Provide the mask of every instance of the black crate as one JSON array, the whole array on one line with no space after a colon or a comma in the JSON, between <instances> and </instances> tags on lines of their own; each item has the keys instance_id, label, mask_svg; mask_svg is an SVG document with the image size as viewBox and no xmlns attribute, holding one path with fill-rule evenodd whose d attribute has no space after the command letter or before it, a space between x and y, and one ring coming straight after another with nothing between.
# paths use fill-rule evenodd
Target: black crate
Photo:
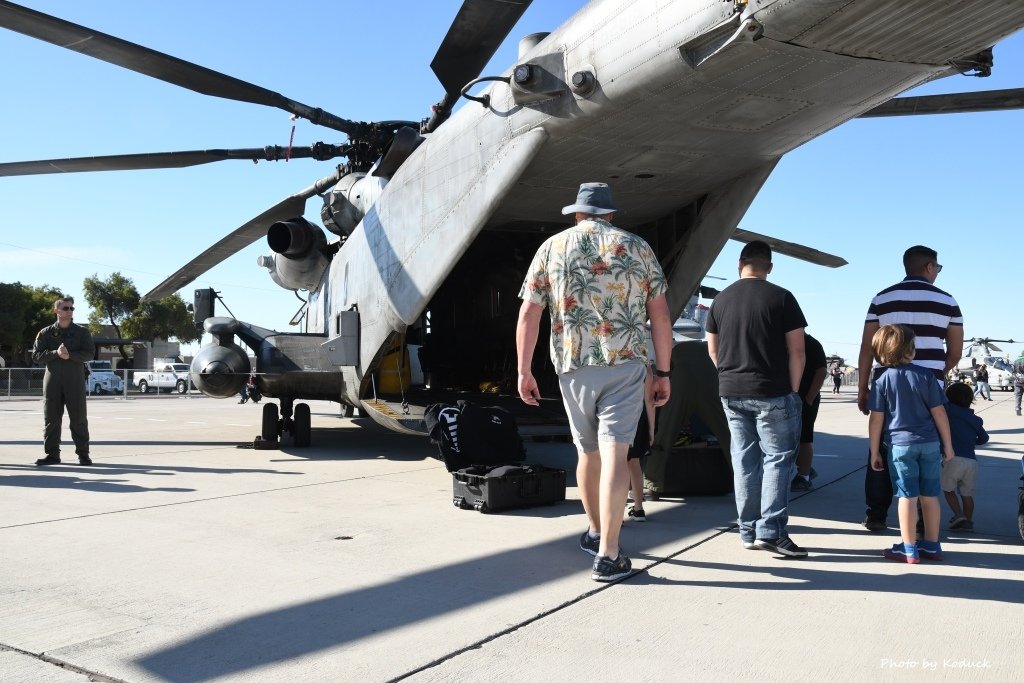
<instances>
[{"instance_id":1,"label":"black crate","mask_svg":"<svg viewBox=\"0 0 1024 683\"><path fill-rule=\"evenodd\" d=\"M733 474L729 457L720 447L700 444L674 448L666 463L665 478L663 493L690 495L724 495L733 492Z\"/></svg>"},{"instance_id":2,"label":"black crate","mask_svg":"<svg viewBox=\"0 0 1024 683\"><path fill-rule=\"evenodd\" d=\"M481 512L494 512L509 509L548 505L565 500L566 488L566 470L532 464L473 466L453 471L453 502L455 506L464 509L474 509Z\"/></svg>"}]
</instances>

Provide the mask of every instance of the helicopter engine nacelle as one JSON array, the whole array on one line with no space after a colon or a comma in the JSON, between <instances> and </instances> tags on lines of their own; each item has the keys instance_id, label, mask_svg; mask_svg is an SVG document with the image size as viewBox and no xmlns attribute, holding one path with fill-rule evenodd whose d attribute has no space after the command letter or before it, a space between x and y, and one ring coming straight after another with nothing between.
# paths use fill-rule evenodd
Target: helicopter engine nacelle
<instances>
[{"instance_id":1,"label":"helicopter engine nacelle","mask_svg":"<svg viewBox=\"0 0 1024 683\"><path fill-rule=\"evenodd\" d=\"M238 394L250 376L251 366L246 352L229 337L220 336L217 343L203 347L194 358L190 367L190 374L193 384L206 395L218 398L227 398Z\"/></svg>"},{"instance_id":2,"label":"helicopter engine nacelle","mask_svg":"<svg viewBox=\"0 0 1024 683\"><path fill-rule=\"evenodd\" d=\"M321 210L321 217L327 229L344 238L351 234L377 201L387 184L387 178L370 175L361 172L345 175L330 192L324 195L324 205Z\"/></svg>"},{"instance_id":3,"label":"helicopter engine nacelle","mask_svg":"<svg viewBox=\"0 0 1024 683\"><path fill-rule=\"evenodd\" d=\"M351 173L343 177L331 191L325 194L323 198L324 204L321 210L321 218L325 227L333 233L343 237L349 236L362 219L364 215L364 211L349 199L349 194L358 183L365 177L365 173Z\"/></svg>"},{"instance_id":4,"label":"helicopter engine nacelle","mask_svg":"<svg viewBox=\"0 0 1024 683\"><path fill-rule=\"evenodd\" d=\"M285 289L314 291L318 288L329 262L330 251L323 232L303 218L297 218L274 223L267 232L267 243L275 254L270 256L260 256L257 262L260 266L267 268L274 282Z\"/></svg>"}]
</instances>

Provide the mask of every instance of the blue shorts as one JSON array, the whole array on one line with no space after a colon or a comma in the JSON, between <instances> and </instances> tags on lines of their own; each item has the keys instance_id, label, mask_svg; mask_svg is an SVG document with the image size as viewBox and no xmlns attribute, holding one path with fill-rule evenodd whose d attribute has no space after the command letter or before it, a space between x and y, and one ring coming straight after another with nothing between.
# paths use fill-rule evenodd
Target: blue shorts
<instances>
[{"instance_id":1,"label":"blue shorts","mask_svg":"<svg viewBox=\"0 0 1024 683\"><path fill-rule=\"evenodd\" d=\"M942 457L941 457L939 441L906 445L888 445L889 453L890 474L895 495L902 498L914 498L919 496L938 497L942 491L940 483Z\"/></svg>"}]
</instances>

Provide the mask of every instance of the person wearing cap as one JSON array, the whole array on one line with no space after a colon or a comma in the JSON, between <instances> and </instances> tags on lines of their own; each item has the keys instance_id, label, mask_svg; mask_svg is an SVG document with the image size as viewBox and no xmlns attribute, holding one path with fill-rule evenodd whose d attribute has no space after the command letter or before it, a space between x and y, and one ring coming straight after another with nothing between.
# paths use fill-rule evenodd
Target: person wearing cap
<instances>
[{"instance_id":1,"label":"person wearing cap","mask_svg":"<svg viewBox=\"0 0 1024 683\"><path fill-rule=\"evenodd\" d=\"M708 353L718 370L721 402L729 424L735 495L741 541L745 549L763 549L796 559L808 554L789 537L787 529L789 493L801 432L802 399L799 392L805 364L805 328L807 323L797 301L789 291L766 281L773 268L770 245L758 240L748 243L741 252L738 267L740 278L715 297L707 318Z\"/></svg>"},{"instance_id":2,"label":"person wearing cap","mask_svg":"<svg viewBox=\"0 0 1024 683\"><path fill-rule=\"evenodd\" d=\"M611 582L632 572L630 561L618 544L629 481L627 458L644 405L644 379L649 362L645 321L650 320L655 357L653 406L664 406L670 395L671 320L666 299L667 279L652 249L641 237L612 225L616 212L607 183L584 183L579 187L576 203L563 208L562 215L574 215L577 224L544 241L530 264L519 296L523 299L517 325L518 391L525 404L539 406L540 392L531 368L543 310L547 307L551 320L550 352L578 454L577 481L590 528L580 536L579 548L594 556L592 579Z\"/></svg>"},{"instance_id":3,"label":"person wearing cap","mask_svg":"<svg viewBox=\"0 0 1024 683\"><path fill-rule=\"evenodd\" d=\"M55 323L40 330L35 339L32 355L34 363L44 363L46 368L43 381L44 407L44 458L36 460L35 465L40 466L60 464L61 425L65 407L68 413L70 430L80 465L91 465L88 423L86 405L86 362L94 358L95 347L88 329L73 323L74 299L69 296L55 300L53 309L57 319Z\"/></svg>"}]
</instances>

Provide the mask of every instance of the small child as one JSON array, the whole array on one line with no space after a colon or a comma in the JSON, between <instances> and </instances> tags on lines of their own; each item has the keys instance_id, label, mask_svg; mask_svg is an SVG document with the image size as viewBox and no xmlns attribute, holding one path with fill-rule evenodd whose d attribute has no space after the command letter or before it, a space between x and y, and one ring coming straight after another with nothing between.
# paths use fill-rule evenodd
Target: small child
<instances>
[{"instance_id":1,"label":"small child","mask_svg":"<svg viewBox=\"0 0 1024 683\"><path fill-rule=\"evenodd\" d=\"M646 514L643 507L644 501L644 478L640 458L649 454L655 431L655 410L653 402L653 387L652 368L648 366L644 382L644 409L641 413L636 434L627 456L627 463L630 481L630 489L633 502L627 513L626 521L646 522Z\"/></svg>"},{"instance_id":2,"label":"small child","mask_svg":"<svg viewBox=\"0 0 1024 683\"><path fill-rule=\"evenodd\" d=\"M941 510L939 501L941 461L954 458L949 423L944 405L946 399L939 382L932 371L910 363L915 354L914 333L907 325L884 325L872 337L872 350L877 361L887 369L874 382L868 403L871 468L876 471L884 470L880 449L883 440L888 446L889 468L894 490L899 497L898 511L902 541L882 551L886 559L913 564L919 563L921 557L939 562L943 557L938 539ZM919 496L924 522L924 539L917 544L917 503Z\"/></svg>"},{"instance_id":3,"label":"small child","mask_svg":"<svg viewBox=\"0 0 1024 683\"><path fill-rule=\"evenodd\" d=\"M955 458L943 464L941 476L941 485L946 501L954 514L950 522L950 529L973 530L974 492L978 466L975 450L975 446L989 442L989 436L983 426L983 420L970 409L973 398L971 390L966 384L953 384L945 391L950 403L946 406ZM962 507L957 497L958 488L963 502Z\"/></svg>"}]
</instances>

